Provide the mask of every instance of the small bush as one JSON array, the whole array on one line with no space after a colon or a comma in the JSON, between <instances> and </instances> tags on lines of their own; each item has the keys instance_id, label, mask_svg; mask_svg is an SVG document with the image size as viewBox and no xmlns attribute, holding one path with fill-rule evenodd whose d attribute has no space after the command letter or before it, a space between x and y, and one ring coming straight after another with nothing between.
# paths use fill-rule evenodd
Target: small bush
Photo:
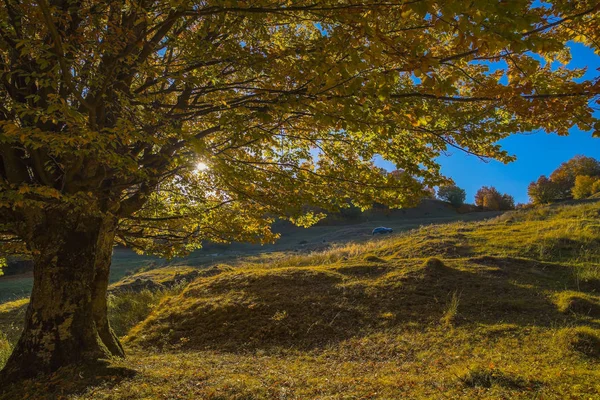
<instances>
[{"instance_id":1,"label":"small bush","mask_svg":"<svg viewBox=\"0 0 600 400\"><path fill-rule=\"evenodd\" d=\"M169 292L164 290L153 291L146 289L139 292L123 292L116 295L110 295L108 299L108 310L110 322L115 334L119 337L126 335L130 329L147 318L152 311Z\"/></svg>"},{"instance_id":2,"label":"small bush","mask_svg":"<svg viewBox=\"0 0 600 400\"><path fill-rule=\"evenodd\" d=\"M535 205L531 203L518 203L515 205L515 209L518 210L530 210L535 207Z\"/></svg>"},{"instance_id":3,"label":"small bush","mask_svg":"<svg viewBox=\"0 0 600 400\"><path fill-rule=\"evenodd\" d=\"M458 308L460 301L460 295L455 291L452 296L440 321L444 326L451 326L455 320L458 314Z\"/></svg>"}]
</instances>

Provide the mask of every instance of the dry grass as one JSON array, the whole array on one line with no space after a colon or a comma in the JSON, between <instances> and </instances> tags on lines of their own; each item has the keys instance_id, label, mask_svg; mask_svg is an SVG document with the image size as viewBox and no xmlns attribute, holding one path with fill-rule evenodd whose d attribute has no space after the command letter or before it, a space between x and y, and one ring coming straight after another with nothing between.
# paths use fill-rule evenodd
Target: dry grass
<instances>
[{"instance_id":1,"label":"dry grass","mask_svg":"<svg viewBox=\"0 0 600 400\"><path fill-rule=\"evenodd\" d=\"M112 300L113 322L123 334L133 324L125 339L130 358L112 365L129 368L127 374L113 373L96 380L66 371L67 383L56 377L51 383L31 382L9 389L6 395L51 393L73 399L393 399L402 398L527 399L600 398L600 318L597 313L600 302L600 254L599 203L574 206L548 207L512 213L490 221L432 226L364 243L353 243L306 255L279 253L250 257L238 266L200 277L180 292L120 294ZM3 321L18 318L19 305L0 306L0 330L7 326ZM146 272L145 278L161 280L166 271Z\"/></svg>"},{"instance_id":2,"label":"dry grass","mask_svg":"<svg viewBox=\"0 0 600 400\"><path fill-rule=\"evenodd\" d=\"M559 312L576 314L580 316L598 319L600 318L600 296L578 292L570 291L564 291L556 295L556 302Z\"/></svg>"},{"instance_id":3,"label":"dry grass","mask_svg":"<svg viewBox=\"0 0 600 400\"><path fill-rule=\"evenodd\" d=\"M2 332L9 342L14 343L20 334L28 302L27 298L26 299L17 300L0 304L0 332Z\"/></svg>"},{"instance_id":4,"label":"dry grass","mask_svg":"<svg viewBox=\"0 0 600 400\"><path fill-rule=\"evenodd\" d=\"M558 346L564 350L574 352L595 359L600 359L600 332L596 329L586 326L578 326L580 327L567 328L560 330L557 334L558 342Z\"/></svg>"},{"instance_id":5,"label":"dry grass","mask_svg":"<svg viewBox=\"0 0 600 400\"><path fill-rule=\"evenodd\" d=\"M460 295L455 291L452 295L452 297L446 308L442 317L440 321L443 325L448 327L452 326L456 319L458 315L458 309L460 301Z\"/></svg>"},{"instance_id":6,"label":"dry grass","mask_svg":"<svg viewBox=\"0 0 600 400\"><path fill-rule=\"evenodd\" d=\"M587 357L583 359L577 354L563 355L554 339L552 329L533 327L527 331L509 331L488 336L488 326L475 327L458 327L452 331L433 327L424 330L407 328L394 334L382 332L348 340L320 351L303 352L285 349L239 353L220 351L174 350L167 352L136 351L130 354L128 360L114 365L138 371L134 377L123 378L116 374L102 382L70 396L71 400L122 399L382 399L410 398L415 399L448 398L481 399L533 399L596 398L598 393L599 365ZM38 391L30 393L48 393L53 387L41 382L31 382L28 387ZM77 381L84 379L69 371L67 378ZM63 387L53 383L58 392Z\"/></svg>"},{"instance_id":7,"label":"dry grass","mask_svg":"<svg viewBox=\"0 0 600 400\"><path fill-rule=\"evenodd\" d=\"M2 368L10 355L13 347L16 342L21 331L24 317L28 300L23 299L0 304L0 368Z\"/></svg>"},{"instance_id":8,"label":"dry grass","mask_svg":"<svg viewBox=\"0 0 600 400\"><path fill-rule=\"evenodd\" d=\"M164 299L177 293L182 290L181 286L169 289L164 289L153 291L145 289L138 292L124 292L117 295L111 294L108 297L108 301L109 317L112 328L119 337L124 336L136 325L145 320L158 305Z\"/></svg>"},{"instance_id":9,"label":"dry grass","mask_svg":"<svg viewBox=\"0 0 600 400\"><path fill-rule=\"evenodd\" d=\"M8 340L5 334L4 333L0 332L0 367L4 365L8 359L12 350L12 345Z\"/></svg>"}]
</instances>

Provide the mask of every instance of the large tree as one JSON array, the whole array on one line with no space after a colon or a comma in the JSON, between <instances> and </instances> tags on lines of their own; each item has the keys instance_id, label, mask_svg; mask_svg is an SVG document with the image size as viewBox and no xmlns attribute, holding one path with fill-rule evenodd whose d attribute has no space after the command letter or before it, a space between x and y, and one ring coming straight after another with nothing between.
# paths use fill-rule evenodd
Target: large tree
<instances>
[{"instance_id":1,"label":"large tree","mask_svg":"<svg viewBox=\"0 0 600 400\"><path fill-rule=\"evenodd\" d=\"M494 186L490 187L484 186L478 190L475 195L475 204L478 206L488 210L501 211L506 210L510 210L515 208L515 204L513 196L507 194L503 194L498 191Z\"/></svg>"},{"instance_id":2,"label":"large tree","mask_svg":"<svg viewBox=\"0 0 600 400\"><path fill-rule=\"evenodd\" d=\"M439 199L446 201L450 203L455 207L459 207L464 204L466 198L466 194L465 190L457 186L453 185L444 185L439 188L437 195Z\"/></svg>"},{"instance_id":3,"label":"large tree","mask_svg":"<svg viewBox=\"0 0 600 400\"><path fill-rule=\"evenodd\" d=\"M507 162L513 159L495 143L511 133L539 130L564 134L574 125L590 131L596 122L591 105L599 91L598 83L582 78L584 71L549 67L554 60L565 64L571 55L566 42L574 39L594 48L598 42L599 10L596 0L555 0L538 5L532 0L420 1L361 2L352 0L292 1L262 0L5 0L0 3L0 229L4 254L29 253L35 261L34 286L22 336L4 370L4 378L26 376L76 362L93 361L112 355L123 356L123 350L107 322L106 294L112 247L116 244L169 256L199 248L203 241L269 241L276 238L269 227L275 216L306 226L319 217L305 213L307 204L331 210L349 203L368 207L374 200L394 206L409 205L422 194L422 188L445 183L434 158L451 147ZM406 172L402 180L381 174L372 162L378 154Z\"/></svg>"},{"instance_id":4,"label":"large tree","mask_svg":"<svg viewBox=\"0 0 600 400\"><path fill-rule=\"evenodd\" d=\"M546 204L556 200L560 198L561 192L559 185L546 177L545 175L541 175L537 180L530 183L528 187L528 195L534 204Z\"/></svg>"}]
</instances>

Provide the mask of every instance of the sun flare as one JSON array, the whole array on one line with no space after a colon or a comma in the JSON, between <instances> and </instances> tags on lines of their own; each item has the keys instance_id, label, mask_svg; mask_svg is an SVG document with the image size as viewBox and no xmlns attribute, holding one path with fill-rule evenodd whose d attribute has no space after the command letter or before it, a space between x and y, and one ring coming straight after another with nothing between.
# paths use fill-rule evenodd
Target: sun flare
<instances>
[{"instance_id":1,"label":"sun flare","mask_svg":"<svg viewBox=\"0 0 600 400\"><path fill-rule=\"evenodd\" d=\"M195 171L198 172L196 173L205 171L209 168L207 164L203 162L199 162L196 164L196 168Z\"/></svg>"}]
</instances>

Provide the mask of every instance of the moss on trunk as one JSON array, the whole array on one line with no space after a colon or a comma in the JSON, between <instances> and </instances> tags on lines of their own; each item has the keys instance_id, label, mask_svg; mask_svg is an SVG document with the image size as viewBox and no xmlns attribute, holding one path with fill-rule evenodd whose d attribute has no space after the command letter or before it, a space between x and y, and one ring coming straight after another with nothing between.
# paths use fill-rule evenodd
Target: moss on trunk
<instances>
[{"instance_id":1,"label":"moss on trunk","mask_svg":"<svg viewBox=\"0 0 600 400\"><path fill-rule=\"evenodd\" d=\"M0 376L0 381L20 379L55 370L63 366L76 363L94 363L113 356L124 357L123 349L109 326L107 315L106 295L116 220L113 216L71 216L59 213L46 213L31 233L31 249L35 260L33 288L22 335Z\"/></svg>"}]
</instances>

